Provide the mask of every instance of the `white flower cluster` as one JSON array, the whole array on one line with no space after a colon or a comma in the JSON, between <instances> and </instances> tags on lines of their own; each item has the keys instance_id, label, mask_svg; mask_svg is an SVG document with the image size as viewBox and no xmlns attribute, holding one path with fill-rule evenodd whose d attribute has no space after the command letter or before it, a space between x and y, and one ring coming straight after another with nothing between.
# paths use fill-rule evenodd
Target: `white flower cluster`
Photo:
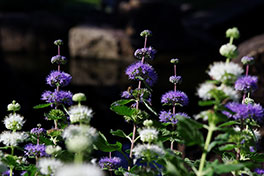
<instances>
[{"instance_id":1,"label":"white flower cluster","mask_svg":"<svg viewBox=\"0 0 264 176\"><path fill-rule=\"evenodd\" d=\"M41 173L41 174L48 175L53 175L56 171L58 169L63 166L63 163L60 161L53 158L40 158L37 163L37 167Z\"/></svg>"},{"instance_id":2,"label":"white flower cluster","mask_svg":"<svg viewBox=\"0 0 264 176\"><path fill-rule=\"evenodd\" d=\"M4 131L4 132L0 134L0 142L1 142L7 146L17 146L18 144L18 143L22 142L26 139L28 138L28 134L27 134L24 132L16 132Z\"/></svg>"},{"instance_id":3,"label":"white flower cluster","mask_svg":"<svg viewBox=\"0 0 264 176\"><path fill-rule=\"evenodd\" d=\"M158 137L158 131L154 128L145 128L139 131L140 139L142 142L150 142L148 143L155 141Z\"/></svg>"},{"instance_id":4,"label":"white flower cluster","mask_svg":"<svg viewBox=\"0 0 264 176\"><path fill-rule=\"evenodd\" d=\"M68 112L70 117L70 121L73 123L80 122L84 122L89 123L89 122L93 115L93 113L92 109L89 108L85 106L81 105L76 105L78 106L74 106L70 107L69 111Z\"/></svg>"},{"instance_id":5,"label":"white flower cluster","mask_svg":"<svg viewBox=\"0 0 264 176\"><path fill-rule=\"evenodd\" d=\"M226 57L228 58L232 58L236 57L237 53L237 47L234 45L229 43L221 46L219 51L221 55Z\"/></svg>"},{"instance_id":6,"label":"white flower cluster","mask_svg":"<svg viewBox=\"0 0 264 176\"><path fill-rule=\"evenodd\" d=\"M55 176L104 176L104 172L99 168L93 165L89 164L83 164L81 165L73 164L71 165L64 165L63 167L59 168L55 174Z\"/></svg>"},{"instance_id":7,"label":"white flower cluster","mask_svg":"<svg viewBox=\"0 0 264 176\"><path fill-rule=\"evenodd\" d=\"M63 138L66 139L66 146L69 151L74 152L79 152L83 151L87 149L92 145L94 141L97 137L97 133L95 128L85 125L78 126L76 125L71 125L66 128L65 129L62 135Z\"/></svg>"},{"instance_id":8,"label":"white flower cluster","mask_svg":"<svg viewBox=\"0 0 264 176\"><path fill-rule=\"evenodd\" d=\"M15 113L13 115L12 113L10 114L9 115L5 117L4 122L6 128L10 130L21 130L23 125L24 125L25 122L23 116L20 115Z\"/></svg>"},{"instance_id":9,"label":"white flower cluster","mask_svg":"<svg viewBox=\"0 0 264 176\"><path fill-rule=\"evenodd\" d=\"M232 62L226 63L228 62L216 62L212 64L214 65L210 65L209 68L210 69L208 73L211 78L218 81L223 82L231 82L231 83L235 82L238 77L243 73L243 69L237 64Z\"/></svg>"},{"instance_id":10,"label":"white flower cluster","mask_svg":"<svg viewBox=\"0 0 264 176\"><path fill-rule=\"evenodd\" d=\"M239 91L238 93L234 88L222 84L221 86L217 86L212 83L208 82L206 82L201 84L197 90L197 95L204 100L208 100L212 98L210 91L214 89L222 90L230 99L234 101L238 101L240 97Z\"/></svg>"},{"instance_id":11,"label":"white flower cluster","mask_svg":"<svg viewBox=\"0 0 264 176\"><path fill-rule=\"evenodd\" d=\"M60 150L61 152L61 147L59 146L48 145L47 147L46 145L45 151L47 154L52 155L58 153Z\"/></svg>"},{"instance_id":12,"label":"white flower cluster","mask_svg":"<svg viewBox=\"0 0 264 176\"><path fill-rule=\"evenodd\" d=\"M165 153L163 149L157 145L151 144L152 145L146 144L140 144L142 145L137 145L133 150L133 152L136 158L140 158L148 156L155 157L157 156L162 157Z\"/></svg>"}]
</instances>

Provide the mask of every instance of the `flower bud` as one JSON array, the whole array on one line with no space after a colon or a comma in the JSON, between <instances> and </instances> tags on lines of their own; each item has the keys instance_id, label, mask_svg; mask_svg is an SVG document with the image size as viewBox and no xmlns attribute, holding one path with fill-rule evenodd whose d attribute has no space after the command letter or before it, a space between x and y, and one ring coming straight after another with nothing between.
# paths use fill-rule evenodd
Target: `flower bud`
<instances>
[{"instance_id":1,"label":"flower bud","mask_svg":"<svg viewBox=\"0 0 264 176\"><path fill-rule=\"evenodd\" d=\"M237 51L237 47L235 45L228 43L229 44L222 45L219 51L221 55L226 57L229 58L233 58L237 57L238 53Z\"/></svg>"},{"instance_id":2,"label":"flower bud","mask_svg":"<svg viewBox=\"0 0 264 176\"><path fill-rule=\"evenodd\" d=\"M253 99L249 98L245 98L243 101L243 104L254 104L255 103Z\"/></svg>"},{"instance_id":3,"label":"flower bud","mask_svg":"<svg viewBox=\"0 0 264 176\"><path fill-rule=\"evenodd\" d=\"M169 61L173 64L178 64L179 63L179 59L175 58L174 58Z\"/></svg>"},{"instance_id":4,"label":"flower bud","mask_svg":"<svg viewBox=\"0 0 264 176\"><path fill-rule=\"evenodd\" d=\"M174 84L180 83L182 79L182 77L180 76L170 76L169 81Z\"/></svg>"},{"instance_id":5,"label":"flower bud","mask_svg":"<svg viewBox=\"0 0 264 176\"><path fill-rule=\"evenodd\" d=\"M152 32L149 30L145 30L141 32L140 35L140 36L144 37L148 37L152 36Z\"/></svg>"},{"instance_id":6,"label":"flower bud","mask_svg":"<svg viewBox=\"0 0 264 176\"><path fill-rule=\"evenodd\" d=\"M72 100L76 102L86 101L86 97L84 93L77 93L73 95Z\"/></svg>"},{"instance_id":7,"label":"flower bud","mask_svg":"<svg viewBox=\"0 0 264 176\"><path fill-rule=\"evenodd\" d=\"M239 38L240 34L238 29L235 27L231 28L229 28L226 32L226 37L228 38L232 37L236 39Z\"/></svg>"},{"instance_id":8,"label":"flower bud","mask_svg":"<svg viewBox=\"0 0 264 176\"><path fill-rule=\"evenodd\" d=\"M153 121L151 120L145 120L143 123L144 126L149 127L153 125Z\"/></svg>"},{"instance_id":9,"label":"flower bud","mask_svg":"<svg viewBox=\"0 0 264 176\"><path fill-rule=\"evenodd\" d=\"M15 111L13 112L18 111L19 111L21 107L19 103L16 103L16 101L14 99L11 104L8 104L7 109L9 111Z\"/></svg>"},{"instance_id":10,"label":"flower bud","mask_svg":"<svg viewBox=\"0 0 264 176\"><path fill-rule=\"evenodd\" d=\"M51 59L51 63L54 64L54 63L59 64L66 64L67 62L67 61L66 57L59 55L55 55L57 56L53 56Z\"/></svg>"},{"instance_id":11,"label":"flower bud","mask_svg":"<svg viewBox=\"0 0 264 176\"><path fill-rule=\"evenodd\" d=\"M250 65L254 63L254 58L253 57L245 56L241 58L241 62L245 65L249 65L248 64Z\"/></svg>"},{"instance_id":12,"label":"flower bud","mask_svg":"<svg viewBox=\"0 0 264 176\"><path fill-rule=\"evenodd\" d=\"M60 39L56 40L54 42L55 45L59 46L63 45L63 41Z\"/></svg>"}]
</instances>

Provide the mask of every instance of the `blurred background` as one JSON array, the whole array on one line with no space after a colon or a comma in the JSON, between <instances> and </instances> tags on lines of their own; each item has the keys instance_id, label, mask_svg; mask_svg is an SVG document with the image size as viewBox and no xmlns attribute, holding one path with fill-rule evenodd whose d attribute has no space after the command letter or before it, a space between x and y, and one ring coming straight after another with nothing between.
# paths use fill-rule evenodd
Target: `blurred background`
<instances>
[{"instance_id":1,"label":"blurred background","mask_svg":"<svg viewBox=\"0 0 264 176\"><path fill-rule=\"evenodd\" d=\"M177 110L187 112L190 116L197 114L200 110L197 104L199 99L195 94L198 85L208 78L206 71L211 62L226 59L219 55L219 47L229 41L225 37L226 28L236 27L240 30L241 36L239 40L235 40L235 44L239 46L240 56L236 59L237 63L243 55L255 56L257 64L251 68L251 73L260 76L259 89L254 95L257 102L264 103L263 96L264 90L263 79L264 73L263 69L264 59L263 55L264 49L264 30L263 19L264 1L258 0L113 0L0 0L0 71L2 95L0 101L0 115L2 120L7 115L6 106L15 98L22 106L21 112L27 120L25 129L30 129L40 122L46 124L49 129L52 124L44 120L43 113L48 110L34 110L32 106L43 103L40 98L43 91L52 89L46 83L45 79L51 70L55 70L56 66L50 63L51 56L57 55L57 49L53 42L57 39L61 39L65 42L60 53L67 57L70 62L61 68L73 76L72 84L63 90L70 90L74 93L82 92L86 94L88 99L86 104L93 109L95 113L91 124L106 134L112 129L122 128L131 131L133 126L124 122L123 118L114 114L109 109L110 104L120 98L120 92L126 90L128 86L136 86L136 82L128 81L124 72L126 67L137 60L133 56L135 49L143 47L143 39L138 35L143 29L150 29L154 35L149 40L148 45L154 47L157 51L156 59L151 63L159 75L158 83L153 87L153 107L158 113L161 109L160 98L162 94L174 88L168 80L173 73L173 68L169 62L171 58L180 58L180 63L177 67L177 73L183 77L183 83L177 88L188 93L190 103L187 107Z\"/></svg>"}]
</instances>

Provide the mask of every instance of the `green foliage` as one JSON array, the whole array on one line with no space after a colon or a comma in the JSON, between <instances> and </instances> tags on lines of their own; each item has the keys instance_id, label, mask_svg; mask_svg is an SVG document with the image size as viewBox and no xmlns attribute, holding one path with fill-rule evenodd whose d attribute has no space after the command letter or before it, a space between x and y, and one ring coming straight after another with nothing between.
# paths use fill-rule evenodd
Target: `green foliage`
<instances>
[{"instance_id":1,"label":"green foliage","mask_svg":"<svg viewBox=\"0 0 264 176\"><path fill-rule=\"evenodd\" d=\"M35 109L40 109L48 107L49 107L54 103L48 103L44 104L40 104L33 107Z\"/></svg>"}]
</instances>

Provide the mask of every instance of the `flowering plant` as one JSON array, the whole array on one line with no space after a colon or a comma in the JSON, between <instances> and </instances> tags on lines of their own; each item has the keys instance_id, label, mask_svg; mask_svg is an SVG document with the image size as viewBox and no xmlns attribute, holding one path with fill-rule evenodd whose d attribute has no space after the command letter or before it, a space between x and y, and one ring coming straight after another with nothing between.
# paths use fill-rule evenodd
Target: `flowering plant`
<instances>
[{"instance_id":1,"label":"flowering plant","mask_svg":"<svg viewBox=\"0 0 264 176\"><path fill-rule=\"evenodd\" d=\"M28 132L21 132L23 126L26 121L22 115L18 114L21 105L15 101L8 105L7 110L12 112L4 118L4 124L7 130L0 134L1 149L0 158L0 174L5 175L18 175L31 176L35 175L52 176L101 176L106 175L141 176L180 176L184 175L195 176L207 176L229 174L236 176L246 175L251 176L264 175L264 169L259 167L264 160L264 154L259 152L257 147L260 137L259 129L264 117L263 107L252 99L251 95L257 88L258 77L249 75L249 66L253 64L254 58L246 56L240 60L246 68L245 75L242 66L230 61L237 56L237 48L233 43L234 39L240 38L238 28L231 28L226 31L226 37L229 38L229 43L222 46L218 52L227 59L224 61L216 62L209 66L208 74L210 79L199 85L196 94L202 99L197 103L205 109L192 118L180 109L189 104L189 96L178 88L183 78L177 74L177 67L181 59L175 58L170 60L173 69L173 75L168 76L173 89L168 91L161 96L161 106L159 114L153 109L151 99L153 91L152 87L157 81L158 77L156 72L149 62L154 60L156 52L151 46L147 46L147 42L152 35L152 31L144 30L140 35L144 40L144 47L136 50L134 56L140 60L127 67L125 72L129 80L136 82L136 86L132 85L126 90L121 93L121 99L114 102L110 105L110 110L123 117L125 121L131 125L131 133L128 134L121 129L109 131L117 140L128 141L129 149L125 148L124 142L109 143L105 135L91 126L90 122L93 117L93 110L84 104L87 99L84 93L73 93L61 89L70 84L72 79L71 75L61 70L62 66L67 63L67 59L61 53L62 40L57 40L53 43L58 47L58 54L51 58L51 63L57 65L57 70L51 71L45 82L56 89L45 91L40 98L46 103L35 106L34 110L43 108L49 112L44 113L45 120L53 122L50 129L44 129L40 124ZM198 157L189 156L186 151L195 146L202 155ZM95 152L100 152L103 157L96 157ZM208 132L205 136L202 132Z\"/></svg>"}]
</instances>

